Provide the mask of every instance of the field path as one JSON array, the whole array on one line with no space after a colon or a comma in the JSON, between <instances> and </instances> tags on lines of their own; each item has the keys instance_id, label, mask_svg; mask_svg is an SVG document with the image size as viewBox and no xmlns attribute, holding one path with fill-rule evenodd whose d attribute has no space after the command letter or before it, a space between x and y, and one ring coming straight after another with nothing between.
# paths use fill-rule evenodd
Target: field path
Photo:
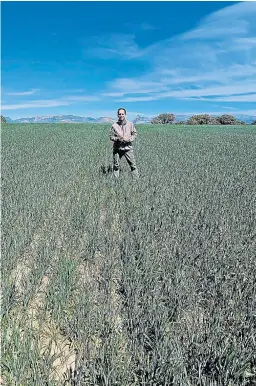
<instances>
[{"instance_id":1,"label":"field path","mask_svg":"<svg viewBox=\"0 0 256 386\"><path fill-rule=\"evenodd\" d=\"M65 250L67 243L63 230L63 223L68 217L70 210L70 201L68 198L73 189L75 184L80 182L79 174L76 179L65 184L62 194L58 196L55 202L53 211L49 210L48 216L40 226L35 230L30 242L25 248L21 256L18 258L16 266L10 274L11 281L15 284L16 293L21 300L27 293L29 296L29 301L26 308L18 306L18 318L26 320L26 324L31 326L34 331L37 331L39 348L42 356L46 351L49 358L57 357L52 364L51 379L57 381L64 380L64 377L75 371L76 351L70 340L63 335L49 313L45 311L45 297L50 283L53 278L53 273L58 270L59 257L58 256L58 250ZM45 267L45 272L32 292L30 289L30 284L31 276L36 268L40 257L40 253L41 249L51 245L55 248L55 252L50 261L50 266ZM83 241L87 235L83 233ZM75 199L80 199L79 194Z\"/></svg>"}]
</instances>

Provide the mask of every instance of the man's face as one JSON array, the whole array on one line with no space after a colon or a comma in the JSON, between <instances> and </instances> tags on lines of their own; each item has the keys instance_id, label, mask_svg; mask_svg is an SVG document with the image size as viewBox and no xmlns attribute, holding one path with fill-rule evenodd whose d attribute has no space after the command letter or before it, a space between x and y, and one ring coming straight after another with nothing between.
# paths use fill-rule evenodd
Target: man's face
<instances>
[{"instance_id":1,"label":"man's face","mask_svg":"<svg viewBox=\"0 0 256 386\"><path fill-rule=\"evenodd\" d=\"M125 120L126 114L125 116L125 111L121 109L120 111L119 109L118 116L119 120L121 121Z\"/></svg>"}]
</instances>

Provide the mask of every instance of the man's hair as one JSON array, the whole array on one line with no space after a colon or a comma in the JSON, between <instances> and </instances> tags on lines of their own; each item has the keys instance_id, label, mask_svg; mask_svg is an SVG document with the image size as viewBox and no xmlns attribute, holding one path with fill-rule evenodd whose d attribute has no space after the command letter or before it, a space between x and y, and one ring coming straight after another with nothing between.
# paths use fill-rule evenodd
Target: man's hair
<instances>
[{"instance_id":1,"label":"man's hair","mask_svg":"<svg viewBox=\"0 0 256 386\"><path fill-rule=\"evenodd\" d=\"M119 108L117 111L117 115L118 115L120 110L124 110L126 116L127 112L126 114L126 109L124 108Z\"/></svg>"}]
</instances>

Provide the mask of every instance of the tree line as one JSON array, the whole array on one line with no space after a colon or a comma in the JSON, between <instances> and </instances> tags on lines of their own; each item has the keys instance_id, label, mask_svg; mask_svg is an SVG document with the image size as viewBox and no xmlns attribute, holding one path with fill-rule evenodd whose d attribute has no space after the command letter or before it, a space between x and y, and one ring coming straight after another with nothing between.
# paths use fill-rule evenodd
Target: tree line
<instances>
[{"instance_id":1,"label":"tree line","mask_svg":"<svg viewBox=\"0 0 256 386\"><path fill-rule=\"evenodd\" d=\"M152 119L151 122L153 124L171 124L175 123L175 124L198 125L244 125L248 124L244 121L237 120L234 116L226 114L215 117L211 116L208 114L203 114L193 115L186 121L175 121L175 115L172 113L162 113ZM256 125L256 120L255 120L250 124Z\"/></svg>"}]
</instances>

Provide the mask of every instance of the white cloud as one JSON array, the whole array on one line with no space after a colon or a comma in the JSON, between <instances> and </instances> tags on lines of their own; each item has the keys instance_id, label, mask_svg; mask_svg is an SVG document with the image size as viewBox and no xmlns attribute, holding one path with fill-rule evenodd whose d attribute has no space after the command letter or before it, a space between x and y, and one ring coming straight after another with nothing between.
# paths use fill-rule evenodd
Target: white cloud
<instances>
[{"instance_id":1,"label":"white cloud","mask_svg":"<svg viewBox=\"0 0 256 386\"><path fill-rule=\"evenodd\" d=\"M88 96L84 95L86 96L69 96L65 97L65 100L69 101L78 102L87 102L96 101L100 100L100 97L94 96Z\"/></svg>"},{"instance_id":2,"label":"white cloud","mask_svg":"<svg viewBox=\"0 0 256 386\"><path fill-rule=\"evenodd\" d=\"M234 110L232 111L237 110L239 109L232 107L228 106L230 107L226 106L222 106L222 109Z\"/></svg>"},{"instance_id":3,"label":"white cloud","mask_svg":"<svg viewBox=\"0 0 256 386\"><path fill-rule=\"evenodd\" d=\"M247 82L246 84L238 84L215 87L202 88L198 89L186 89L164 92L160 92L153 94L155 95L133 96L123 98L119 101L124 102L150 101L169 98L186 99L197 99L195 98L204 99L201 97L216 97L213 99L205 99L203 100L213 100L218 101L227 100L231 102L240 101L247 101L254 102L256 94L248 95L243 95L241 94L252 93L256 90L256 82L252 84ZM226 96L220 96L224 94Z\"/></svg>"},{"instance_id":4,"label":"white cloud","mask_svg":"<svg viewBox=\"0 0 256 386\"><path fill-rule=\"evenodd\" d=\"M117 96L121 96L121 95L133 93L134 94L141 94L153 92L157 91L158 92L168 90L168 88L163 82L159 81L150 81L146 79L138 79L120 78L111 83L110 84L113 89L117 90Z\"/></svg>"},{"instance_id":5,"label":"white cloud","mask_svg":"<svg viewBox=\"0 0 256 386\"><path fill-rule=\"evenodd\" d=\"M88 38L84 43L85 44L84 53L85 56L91 56L103 59L116 58L118 57L121 60L138 58L143 54L143 50L140 50L139 46L135 41L135 35L131 34L110 34L108 35L100 36L96 36Z\"/></svg>"},{"instance_id":6,"label":"white cloud","mask_svg":"<svg viewBox=\"0 0 256 386\"><path fill-rule=\"evenodd\" d=\"M226 114L230 114L236 116L240 116L244 115L247 116L251 116L256 117L256 109L251 109L237 110L234 112L235 111L231 108L228 108L229 111L225 111L225 115ZM199 114L203 113L216 116L216 115L220 115L224 114L224 112L222 110L218 111L205 110L205 109L200 112L199 111L185 112L179 115L190 115ZM221 108L223 108L222 105Z\"/></svg>"},{"instance_id":7,"label":"white cloud","mask_svg":"<svg viewBox=\"0 0 256 386\"><path fill-rule=\"evenodd\" d=\"M13 110L29 108L42 108L46 107L47 108L51 107L64 106L70 105L71 103L67 101L55 100L37 100L33 101L29 101L25 103L21 103L11 104L2 105L2 110Z\"/></svg>"},{"instance_id":8,"label":"white cloud","mask_svg":"<svg viewBox=\"0 0 256 386\"><path fill-rule=\"evenodd\" d=\"M206 98L201 98L206 101L225 102L255 102L256 104L256 93L252 94L244 95L233 95L224 97ZM193 98L183 98L189 100L195 99Z\"/></svg>"},{"instance_id":9,"label":"white cloud","mask_svg":"<svg viewBox=\"0 0 256 386\"><path fill-rule=\"evenodd\" d=\"M203 98L207 97L219 102L225 101L230 102L255 102L255 95L247 95L256 91L256 6L256 2L243 2L229 6L202 19L196 28L180 35L169 38L142 49L135 43L135 36L127 40L131 45L133 54L124 54L125 58L136 60L146 60L152 68L150 72L135 78L118 78L109 83L107 89L103 91L101 95L115 98L122 97L121 102L129 102L150 101L171 98L179 99L190 98ZM121 48L118 44L113 46ZM119 37L119 42L123 40Z\"/></svg>"},{"instance_id":10,"label":"white cloud","mask_svg":"<svg viewBox=\"0 0 256 386\"><path fill-rule=\"evenodd\" d=\"M123 96L126 94L123 92L105 92L101 93L101 96L106 97L104 96L109 97L118 97Z\"/></svg>"},{"instance_id":11,"label":"white cloud","mask_svg":"<svg viewBox=\"0 0 256 386\"><path fill-rule=\"evenodd\" d=\"M250 19L253 20L255 12L255 4L251 1L247 1L245 2L239 2L230 6L228 6L211 14L204 18L204 24L208 24L209 23L214 22L217 24L224 23L222 24L227 24L227 22L231 20L233 21L242 20L242 17L252 18Z\"/></svg>"},{"instance_id":12,"label":"white cloud","mask_svg":"<svg viewBox=\"0 0 256 386\"><path fill-rule=\"evenodd\" d=\"M2 110L15 110L29 108L47 108L51 107L64 106L73 105L80 102L91 102L100 100L100 97L83 95L85 96L80 96L70 95L72 96L68 96L58 99L52 99L36 100L32 100L24 102L19 102L8 104L3 104L2 106Z\"/></svg>"},{"instance_id":13,"label":"white cloud","mask_svg":"<svg viewBox=\"0 0 256 386\"><path fill-rule=\"evenodd\" d=\"M32 90L20 92L10 92L6 93L6 95L13 96L26 96L33 95L41 90L37 89L32 89Z\"/></svg>"},{"instance_id":14,"label":"white cloud","mask_svg":"<svg viewBox=\"0 0 256 386\"><path fill-rule=\"evenodd\" d=\"M234 38L236 34L239 36L244 35L255 32L255 3L246 1L248 2L240 2L236 4L226 7L220 10L213 13L202 19L197 28L182 35L181 37L186 40L191 39L200 39L217 38L224 39Z\"/></svg>"},{"instance_id":15,"label":"white cloud","mask_svg":"<svg viewBox=\"0 0 256 386\"><path fill-rule=\"evenodd\" d=\"M131 96L133 97L128 97L121 99L118 100L121 102L126 102L124 103L131 102L139 102L152 101L156 100L161 99L161 96L157 95L159 96L147 96L135 97Z\"/></svg>"},{"instance_id":16,"label":"white cloud","mask_svg":"<svg viewBox=\"0 0 256 386\"><path fill-rule=\"evenodd\" d=\"M137 98L138 94L154 94L149 99L149 95L140 96L144 100L155 100L166 97L170 97L205 96L226 94L224 95L253 92L256 90L256 65L235 65L225 69L221 69L211 72L200 73L195 71L193 75L189 75L189 71L183 71L161 70L144 77L134 79L124 78L116 79L109 86L117 92L102 94L107 96L119 97L132 94ZM158 81L149 81L149 79L158 79ZM134 101L141 100L136 98Z\"/></svg>"},{"instance_id":17,"label":"white cloud","mask_svg":"<svg viewBox=\"0 0 256 386\"><path fill-rule=\"evenodd\" d=\"M246 46L246 48L255 46L256 44L256 37L246 37L244 38L239 38L235 39L235 42L239 44L240 42L241 46Z\"/></svg>"},{"instance_id":18,"label":"white cloud","mask_svg":"<svg viewBox=\"0 0 256 386\"><path fill-rule=\"evenodd\" d=\"M216 28L217 27L214 23L207 25L207 28L199 28L181 36L181 38L185 40L194 39L203 39L201 40L215 39L222 38L225 34L228 35L232 35L232 36L236 35L240 36L247 33L247 24L246 22L242 22L238 25L232 26L227 24L227 22L225 26L220 26Z\"/></svg>"}]
</instances>

